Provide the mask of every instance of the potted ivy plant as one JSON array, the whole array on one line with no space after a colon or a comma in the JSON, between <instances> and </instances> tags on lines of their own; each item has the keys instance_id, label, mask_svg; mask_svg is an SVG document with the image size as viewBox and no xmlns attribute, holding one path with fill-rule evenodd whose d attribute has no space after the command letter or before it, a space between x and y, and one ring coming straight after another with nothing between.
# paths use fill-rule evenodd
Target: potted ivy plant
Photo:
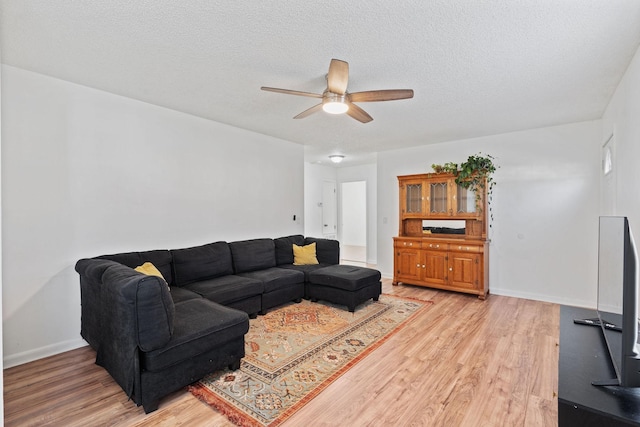
<instances>
[{"instance_id":1,"label":"potted ivy plant","mask_svg":"<svg viewBox=\"0 0 640 427\"><path fill-rule=\"evenodd\" d=\"M436 164L432 164L433 170L437 173L450 173L454 175L456 184L466 189L474 192L476 196L476 205L479 211L482 211L481 202L481 195L486 186L489 207L492 199L492 191L495 184L492 174L496 171L497 167L493 162L495 158L490 155L479 154L469 156L467 160L459 165L450 161L442 165ZM494 215L491 214L491 220Z\"/></svg>"}]
</instances>

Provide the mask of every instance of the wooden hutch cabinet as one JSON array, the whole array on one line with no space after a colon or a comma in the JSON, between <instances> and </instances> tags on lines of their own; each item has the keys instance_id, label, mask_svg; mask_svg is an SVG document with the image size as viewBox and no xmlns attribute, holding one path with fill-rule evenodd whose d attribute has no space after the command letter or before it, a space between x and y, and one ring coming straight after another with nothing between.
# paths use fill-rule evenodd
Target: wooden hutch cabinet
<instances>
[{"instance_id":1,"label":"wooden hutch cabinet","mask_svg":"<svg viewBox=\"0 0 640 427\"><path fill-rule=\"evenodd\" d=\"M394 276L393 285L404 283L475 294L481 299L485 299L489 292L488 275L488 261L489 243L487 239L487 213L486 190L476 198L476 194L456 184L454 175L441 173L399 176L399 236L394 238ZM449 234L442 231L452 231L445 227L423 227L425 219L431 224L444 220L459 220L464 223L464 234Z\"/></svg>"}]
</instances>

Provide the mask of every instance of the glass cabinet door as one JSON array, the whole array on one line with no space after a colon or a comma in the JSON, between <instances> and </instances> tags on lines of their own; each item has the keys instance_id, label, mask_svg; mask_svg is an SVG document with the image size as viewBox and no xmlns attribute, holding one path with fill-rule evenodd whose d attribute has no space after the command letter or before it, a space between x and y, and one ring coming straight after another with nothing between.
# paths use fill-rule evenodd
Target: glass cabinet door
<instances>
[{"instance_id":1,"label":"glass cabinet door","mask_svg":"<svg viewBox=\"0 0 640 427\"><path fill-rule=\"evenodd\" d=\"M422 202L423 198L422 193L422 184L417 183L415 184L406 184L406 213L409 214L422 213Z\"/></svg>"},{"instance_id":2,"label":"glass cabinet door","mask_svg":"<svg viewBox=\"0 0 640 427\"><path fill-rule=\"evenodd\" d=\"M476 193L461 186L462 185L457 185L456 212L457 214L472 213L476 213L477 209L476 197Z\"/></svg>"},{"instance_id":3,"label":"glass cabinet door","mask_svg":"<svg viewBox=\"0 0 640 427\"><path fill-rule=\"evenodd\" d=\"M434 182L430 183L430 191L429 210L431 214L448 214L448 181L443 182Z\"/></svg>"}]
</instances>

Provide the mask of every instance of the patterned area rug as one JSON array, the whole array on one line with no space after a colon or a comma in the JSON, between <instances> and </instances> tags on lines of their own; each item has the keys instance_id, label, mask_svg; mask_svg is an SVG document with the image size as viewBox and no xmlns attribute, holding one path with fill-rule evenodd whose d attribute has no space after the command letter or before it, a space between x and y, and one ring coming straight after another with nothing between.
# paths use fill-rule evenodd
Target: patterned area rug
<instances>
[{"instance_id":1,"label":"patterned area rug","mask_svg":"<svg viewBox=\"0 0 640 427\"><path fill-rule=\"evenodd\" d=\"M431 302L397 297L381 294L379 302L370 301L357 307L355 313L350 313L342 306L336 306L326 303L314 303L304 300L300 303L286 305L250 321L250 329L245 338L245 356L238 371L215 371L188 388L192 393L224 414L234 423L241 426L274 426L281 423L328 386L332 382L408 323L413 317L429 306Z\"/></svg>"}]
</instances>

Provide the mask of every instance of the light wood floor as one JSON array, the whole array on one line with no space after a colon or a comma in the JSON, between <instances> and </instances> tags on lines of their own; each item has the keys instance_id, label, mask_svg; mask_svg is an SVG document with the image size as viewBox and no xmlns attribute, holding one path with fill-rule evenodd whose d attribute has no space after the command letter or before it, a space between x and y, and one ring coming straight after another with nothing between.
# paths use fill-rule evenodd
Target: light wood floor
<instances>
[{"instance_id":1,"label":"light wood floor","mask_svg":"<svg viewBox=\"0 0 640 427\"><path fill-rule=\"evenodd\" d=\"M282 425L289 426L557 426L557 386L559 305L492 295L485 302L471 296L403 285L394 287L385 279L382 292L435 301L432 306L383 345L352 368ZM105 371L94 364L95 353L87 347L4 370L5 426L231 426L227 419L182 389L162 400L156 412L146 415L141 407L136 407Z\"/></svg>"}]
</instances>

